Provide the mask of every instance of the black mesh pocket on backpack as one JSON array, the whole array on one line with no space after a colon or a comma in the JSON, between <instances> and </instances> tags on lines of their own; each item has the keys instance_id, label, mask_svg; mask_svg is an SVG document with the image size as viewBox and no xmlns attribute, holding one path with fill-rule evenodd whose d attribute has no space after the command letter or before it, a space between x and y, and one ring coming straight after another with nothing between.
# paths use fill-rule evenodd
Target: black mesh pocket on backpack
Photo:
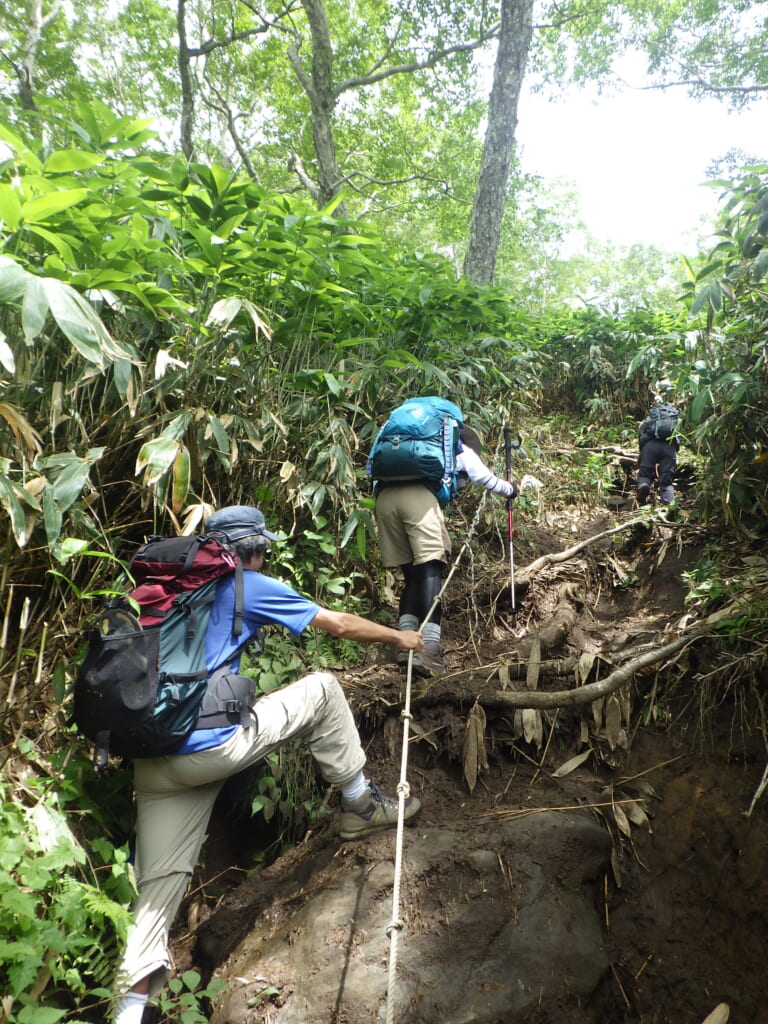
<instances>
[{"instance_id":1,"label":"black mesh pocket on backpack","mask_svg":"<svg viewBox=\"0 0 768 1024\"><path fill-rule=\"evenodd\" d=\"M73 718L79 729L89 738L95 741L101 733L133 728L152 716L157 690L157 672L159 652L159 631L153 629L107 636L98 631L91 634L88 651L80 669L74 685Z\"/></svg>"}]
</instances>

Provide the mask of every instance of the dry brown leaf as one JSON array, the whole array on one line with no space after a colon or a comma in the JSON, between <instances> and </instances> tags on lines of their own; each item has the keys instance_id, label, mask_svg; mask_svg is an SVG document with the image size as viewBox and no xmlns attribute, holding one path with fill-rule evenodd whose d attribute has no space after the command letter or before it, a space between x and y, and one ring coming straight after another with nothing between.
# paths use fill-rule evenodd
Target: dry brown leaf
<instances>
[{"instance_id":1,"label":"dry brown leaf","mask_svg":"<svg viewBox=\"0 0 768 1024\"><path fill-rule=\"evenodd\" d=\"M625 724L629 727L631 720L632 702L631 695L631 691L629 686L626 686L617 691L617 693L621 706L622 717Z\"/></svg>"},{"instance_id":2,"label":"dry brown leaf","mask_svg":"<svg viewBox=\"0 0 768 1024\"><path fill-rule=\"evenodd\" d=\"M418 739L424 739L432 746L435 751L439 750L437 742L417 723L412 718L409 724L409 731Z\"/></svg>"},{"instance_id":3,"label":"dry brown leaf","mask_svg":"<svg viewBox=\"0 0 768 1024\"><path fill-rule=\"evenodd\" d=\"M624 810L631 823L637 826L645 828L650 832L652 831L649 818L642 807L637 803L633 801L623 805Z\"/></svg>"},{"instance_id":4,"label":"dry brown leaf","mask_svg":"<svg viewBox=\"0 0 768 1024\"><path fill-rule=\"evenodd\" d=\"M538 749L541 745L543 737L543 724L540 711L536 709L525 708L522 712L522 716L523 734L526 742L535 744Z\"/></svg>"},{"instance_id":5,"label":"dry brown leaf","mask_svg":"<svg viewBox=\"0 0 768 1024\"><path fill-rule=\"evenodd\" d=\"M621 805L613 804L612 809L616 823L619 829L627 838L631 838L631 825Z\"/></svg>"},{"instance_id":6,"label":"dry brown leaf","mask_svg":"<svg viewBox=\"0 0 768 1024\"><path fill-rule=\"evenodd\" d=\"M622 882L622 877L619 862L618 854L615 844L611 850L611 856L610 858L612 871L617 888L621 889L623 887Z\"/></svg>"},{"instance_id":7,"label":"dry brown leaf","mask_svg":"<svg viewBox=\"0 0 768 1024\"><path fill-rule=\"evenodd\" d=\"M502 691L507 689L510 684L510 679L509 666L506 664L501 664L498 671L499 680L500 682Z\"/></svg>"},{"instance_id":8,"label":"dry brown leaf","mask_svg":"<svg viewBox=\"0 0 768 1024\"><path fill-rule=\"evenodd\" d=\"M655 797L658 795L652 786L645 778L640 777L628 780L626 782L620 781L619 784L626 788L634 790L646 797Z\"/></svg>"},{"instance_id":9,"label":"dry brown leaf","mask_svg":"<svg viewBox=\"0 0 768 1024\"><path fill-rule=\"evenodd\" d=\"M584 685L588 678L596 657L595 653L583 652L580 656L575 671L575 681L577 686Z\"/></svg>"},{"instance_id":10,"label":"dry brown leaf","mask_svg":"<svg viewBox=\"0 0 768 1024\"><path fill-rule=\"evenodd\" d=\"M560 778L569 774L586 761L592 752L591 748L588 749L570 759L553 772L552 778Z\"/></svg>"},{"instance_id":11,"label":"dry brown leaf","mask_svg":"<svg viewBox=\"0 0 768 1024\"><path fill-rule=\"evenodd\" d=\"M589 728L587 723L585 719L580 719L580 744L583 745L587 743L589 738Z\"/></svg>"},{"instance_id":12,"label":"dry brown leaf","mask_svg":"<svg viewBox=\"0 0 768 1024\"><path fill-rule=\"evenodd\" d=\"M596 729L600 729L602 725L603 711L605 700L604 696L592 702L591 706L594 725Z\"/></svg>"},{"instance_id":13,"label":"dry brown leaf","mask_svg":"<svg viewBox=\"0 0 768 1024\"><path fill-rule=\"evenodd\" d=\"M475 788L480 771L488 768L487 756L485 746L485 738L486 718L484 710L479 704L475 703L469 713L466 724L463 751L463 765L464 777L471 793Z\"/></svg>"},{"instance_id":14,"label":"dry brown leaf","mask_svg":"<svg viewBox=\"0 0 768 1024\"><path fill-rule=\"evenodd\" d=\"M701 1024L726 1024L730 1017L730 1012L728 1004L720 1003L704 1020Z\"/></svg>"},{"instance_id":15,"label":"dry brown leaf","mask_svg":"<svg viewBox=\"0 0 768 1024\"><path fill-rule=\"evenodd\" d=\"M607 699L605 707L605 730L610 749L614 751L619 741L619 737L621 729L621 704L618 697L612 693Z\"/></svg>"},{"instance_id":16,"label":"dry brown leaf","mask_svg":"<svg viewBox=\"0 0 768 1024\"><path fill-rule=\"evenodd\" d=\"M533 639L527 667L526 685L528 690L535 690L538 684L541 666L541 642L540 637L536 636Z\"/></svg>"}]
</instances>

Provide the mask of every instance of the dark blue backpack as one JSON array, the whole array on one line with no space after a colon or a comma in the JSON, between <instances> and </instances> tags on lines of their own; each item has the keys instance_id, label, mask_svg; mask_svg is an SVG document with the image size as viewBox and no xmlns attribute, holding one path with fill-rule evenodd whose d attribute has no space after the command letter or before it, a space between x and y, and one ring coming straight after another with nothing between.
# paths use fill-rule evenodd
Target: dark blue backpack
<instances>
[{"instance_id":1,"label":"dark blue backpack","mask_svg":"<svg viewBox=\"0 0 768 1024\"><path fill-rule=\"evenodd\" d=\"M454 403L436 396L428 396L408 400L394 410L374 441L367 463L366 472L375 482L375 490L390 483L422 481L434 492L442 506L446 506L457 492L456 456L461 449L460 432L463 422L462 412Z\"/></svg>"},{"instance_id":2,"label":"dark blue backpack","mask_svg":"<svg viewBox=\"0 0 768 1024\"><path fill-rule=\"evenodd\" d=\"M667 403L652 408L649 412L648 416L641 426L641 438L646 439L653 438L668 441L676 432L680 415L678 409L672 405Z\"/></svg>"}]
</instances>

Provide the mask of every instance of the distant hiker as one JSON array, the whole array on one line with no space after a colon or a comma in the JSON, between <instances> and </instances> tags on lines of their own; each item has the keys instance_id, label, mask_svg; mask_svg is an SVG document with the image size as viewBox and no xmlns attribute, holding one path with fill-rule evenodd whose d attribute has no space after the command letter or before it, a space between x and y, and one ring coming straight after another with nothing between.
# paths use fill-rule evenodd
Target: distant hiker
<instances>
[{"instance_id":1,"label":"distant hiker","mask_svg":"<svg viewBox=\"0 0 768 1024\"><path fill-rule=\"evenodd\" d=\"M214 802L226 779L261 760L294 736L306 740L325 781L341 788L340 837L353 838L398 824L398 802L385 796L364 774L365 756L349 705L335 676L319 670L259 698L252 707L250 723L194 730L179 750L171 755L134 760L137 819L136 875L138 896L134 909L135 919L119 974L119 998L116 1013L116 1024L139 1024L147 999L161 988L169 976L168 934L198 858ZM353 614L328 610L300 595L288 585L262 574L266 551L277 536L267 530L262 512L249 506L229 506L209 516L204 529L230 547L243 566L243 628L253 636L265 624L283 625L296 637L310 626L356 642L389 643L402 651L421 651L424 639L416 630L398 631ZM242 645L232 634L236 576L229 574L218 583L205 640L207 669L211 672L230 661ZM406 798L404 818L411 819L421 806L415 797ZM240 656L234 657L233 669L236 673Z\"/></svg>"},{"instance_id":2,"label":"distant hiker","mask_svg":"<svg viewBox=\"0 0 768 1024\"><path fill-rule=\"evenodd\" d=\"M676 407L668 403L658 403L650 411L641 424L639 431L640 452L637 485L637 496L639 504L644 505L648 500L652 484L658 472L658 483L660 500L665 505L671 504L675 496L673 484L680 441L677 431L680 414Z\"/></svg>"},{"instance_id":3,"label":"distant hiker","mask_svg":"<svg viewBox=\"0 0 768 1024\"><path fill-rule=\"evenodd\" d=\"M374 481L378 535L383 564L388 568L400 567L404 578L404 587L399 602L398 629L406 631L416 629L423 623L441 588L444 569L451 555L451 541L445 525L442 509L470 482L480 484L493 493L510 498L518 496L517 486L498 477L483 463L481 442L476 432L464 424L461 410L450 401L431 396L411 399L395 409L375 439L368 462L367 471ZM441 640L441 606L439 602L423 626L424 650L413 657L413 672L424 677L438 675L445 670ZM401 662L407 661L407 654L401 650L395 658Z\"/></svg>"}]
</instances>

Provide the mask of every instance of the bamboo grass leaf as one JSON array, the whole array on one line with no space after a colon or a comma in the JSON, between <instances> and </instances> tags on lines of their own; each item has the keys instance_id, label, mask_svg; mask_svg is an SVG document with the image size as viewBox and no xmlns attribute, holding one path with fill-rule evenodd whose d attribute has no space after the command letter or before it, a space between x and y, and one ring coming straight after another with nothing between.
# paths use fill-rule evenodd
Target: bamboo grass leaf
<instances>
[{"instance_id":1,"label":"bamboo grass leaf","mask_svg":"<svg viewBox=\"0 0 768 1024\"><path fill-rule=\"evenodd\" d=\"M25 546L28 540L27 524L24 510L17 496L11 481L4 475L0 473L0 502L8 514L16 543L21 549Z\"/></svg>"},{"instance_id":2,"label":"bamboo grass leaf","mask_svg":"<svg viewBox=\"0 0 768 1024\"><path fill-rule=\"evenodd\" d=\"M137 476L144 471L144 483L146 487L151 487L159 482L172 466L179 452L180 444L176 439L168 436L162 436L144 443L141 448L137 458L135 472Z\"/></svg>"}]
</instances>

